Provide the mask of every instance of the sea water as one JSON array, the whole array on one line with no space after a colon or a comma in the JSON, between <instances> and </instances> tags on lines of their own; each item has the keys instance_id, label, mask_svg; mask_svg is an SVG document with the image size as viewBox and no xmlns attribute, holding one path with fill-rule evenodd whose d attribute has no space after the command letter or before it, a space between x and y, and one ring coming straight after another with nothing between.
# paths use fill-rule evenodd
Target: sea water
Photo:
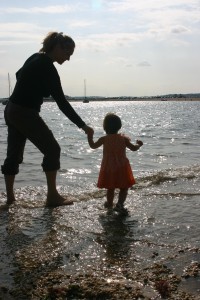
<instances>
[{"instance_id":1,"label":"sea water","mask_svg":"<svg viewBox=\"0 0 200 300\"><path fill-rule=\"evenodd\" d=\"M102 148L91 150L87 142L86 135L64 116L55 103L44 103L40 113L54 134L61 147L61 168L58 173L57 183L60 194L73 196L76 200L74 206L57 208L52 210L44 207L46 192L46 180L41 168L42 154L28 141L26 145L23 162L20 166L20 172L16 177L15 185L17 202L8 211L1 210L0 231L1 241L0 280L3 284L14 285L14 278L13 274L21 264L26 269L33 259L36 265L51 261L70 272L78 272L85 270L92 264L98 264L107 259L116 261L118 273L120 264L126 263L132 259L136 259L135 268L145 267L152 263L152 253L156 253L155 260L164 262L180 276L195 262L200 262L200 149L200 125L199 121L200 101L122 101L110 102L97 101L89 103L71 102L73 107L86 123L94 128L94 141L104 134L102 125L104 116L109 112L114 112L122 118L122 127L121 132L130 137L133 143L138 139L142 140L144 144L139 151L133 152L126 150L137 183L130 189L126 203L129 213L127 217L119 220L113 215L108 215L103 207L105 199L105 191L97 189L96 184L102 157ZM0 109L0 160L2 165L6 155L6 146L7 130L3 116L4 105ZM198 276L182 282L182 288L198 296L200 292L200 280ZM0 174L0 205L4 205L6 197L3 178ZM71 259L71 253L77 253L80 259L78 261ZM59 263L54 260L59 257Z\"/></svg>"}]
</instances>

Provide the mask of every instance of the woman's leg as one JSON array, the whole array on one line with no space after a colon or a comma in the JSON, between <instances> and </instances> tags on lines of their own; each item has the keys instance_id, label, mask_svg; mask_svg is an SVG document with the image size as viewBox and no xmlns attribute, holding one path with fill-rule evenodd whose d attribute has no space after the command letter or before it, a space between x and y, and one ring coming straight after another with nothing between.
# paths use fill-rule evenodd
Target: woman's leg
<instances>
[{"instance_id":1,"label":"woman's leg","mask_svg":"<svg viewBox=\"0 0 200 300\"><path fill-rule=\"evenodd\" d=\"M23 160L24 146L25 148L26 139L16 128L11 125L7 123L8 128L7 149L7 155L3 165L1 167L2 172L4 175L7 197L7 204L9 205L13 203L15 201L14 188L15 175L18 174L19 170L19 164L21 164Z\"/></svg>"},{"instance_id":2,"label":"woman's leg","mask_svg":"<svg viewBox=\"0 0 200 300\"><path fill-rule=\"evenodd\" d=\"M39 116L39 121L40 135L28 137L30 140L44 155L42 166L43 170L45 173L47 181L47 196L46 205L56 207L54 206L69 205L73 204L73 200L68 199L63 197L58 193L56 180L57 176L57 172L60 167L60 154L61 150L59 145L55 138L54 138L53 134L43 120Z\"/></svg>"},{"instance_id":3,"label":"woman's leg","mask_svg":"<svg viewBox=\"0 0 200 300\"><path fill-rule=\"evenodd\" d=\"M39 149L44 156L42 166L44 171L46 175L47 183L47 205L54 206L64 205L68 205L73 204L73 201L66 199L59 194L56 187L56 179L57 171L60 167L60 147L53 135L53 134L41 117L40 118L39 113L31 109L24 108L13 104L11 104L11 111L9 114L9 121L16 130L24 137L24 141L28 139ZM11 178L7 178L8 182L8 189L11 189L12 185ZM7 173L2 174L11 175L18 173ZM12 195L12 192L9 193ZM14 185L14 179L13 182Z\"/></svg>"},{"instance_id":4,"label":"woman's leg","mask_svg":"<svg viewBox=\"0 0 200 300\"><path fill-rule=\"evenodd\" d=\"M39 116L35 116L33 125L31 123L32 130L31 134L27 135L29 140L39 149L44 156L42 166L43 170L45 173L47 181L47 197L46 206L54 206L69 205L73 204L73 201L65 198L60 195L57 190L56 177L57 179L57 172L60 167L60 155L61 149L52 132L48 127L41 117Z\"/></svg>"},{"instance_id":5,"label":"woman's leg","mask_svg":"<svg viewBox=\"0 0 200 300\"><path fill-rule=\"evenodd\" d=\"M4 175L5 183L6 186L7 200L6 204L9 205L15 202L14 187L14 185L15 175Z\"/></svg>"},{"instance_id":6,"label":"woman's leg","mask_svg":"<svg viewBox=\"0 0 200 300\"><path fill-rule=\"evenodd\" d=\"M46 205L56 207L54 206L71 205L73 204L73 200L68 199L68 200L61 196L58 192L56 186L56 181L57 171L46 171L45 174L46 174L47 184L47 196Z\"/></svg>"}]
</instances>

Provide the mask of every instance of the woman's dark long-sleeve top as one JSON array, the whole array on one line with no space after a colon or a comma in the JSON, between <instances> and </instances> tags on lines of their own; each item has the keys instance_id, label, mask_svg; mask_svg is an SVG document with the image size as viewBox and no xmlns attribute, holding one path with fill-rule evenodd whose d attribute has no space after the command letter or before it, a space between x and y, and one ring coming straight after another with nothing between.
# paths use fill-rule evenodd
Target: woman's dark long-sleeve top
<instances>
[{"instance_id":1,"label":"woman's dark long-sleeve top","mask_svg":"<svg viewBox=\"0 0 200 300\"><path fill-rule=\"evenodd\" d=\"M46 54L42 53L35 53L27 59L23 66L16 74L17 81L13 92L10 98L11 102L21 106L29 108L34 109L39 112L43 101L43 97L48 97L51 95L56 102L60 110L75 124L81 129L85 124L84 122L66 99L64 94L62 88L59 75L52 61Z\"/></svg>"}]
</instances>

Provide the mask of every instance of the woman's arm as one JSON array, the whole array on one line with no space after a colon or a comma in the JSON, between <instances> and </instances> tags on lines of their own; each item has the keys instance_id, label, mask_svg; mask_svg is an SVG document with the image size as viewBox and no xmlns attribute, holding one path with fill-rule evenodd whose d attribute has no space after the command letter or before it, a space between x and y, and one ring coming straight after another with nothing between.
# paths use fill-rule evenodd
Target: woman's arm
<instances>
[{"instance_id":1,"label":"woman's arm","mask_svg":"<svg viewBox=\"0 0 200 300\"><path fill-rule=\"evenodd\" d=\"M52 63L48 67L49 74L47 74L46 83L48 86L49 91L52 96L56 102L60 110L64 113L66 117L80 128L82 128L85 132L84 128L86 124L85 123L69 102L66 98L63 91L59 75L56 69Z\"/></svg>"}]
</instances>

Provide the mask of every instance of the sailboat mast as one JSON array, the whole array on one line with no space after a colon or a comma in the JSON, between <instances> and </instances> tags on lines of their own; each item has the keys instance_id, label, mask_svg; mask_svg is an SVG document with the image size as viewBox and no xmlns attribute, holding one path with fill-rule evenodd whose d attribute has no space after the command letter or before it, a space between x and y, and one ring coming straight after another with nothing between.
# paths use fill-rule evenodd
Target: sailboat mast
<instances>
[{"instance_id":1,"label":"sailboat mast","mask_svg":"<svg viewBox=\"0 0 200 300\"><path fill-rule=\"evenodd\" d=\"M84 79L84 97L86 100L86 79Z\"/></svg>"},{"instance_id":2,"label":"sailboat mast","mask_svg":"<svg viewBox=\"0 0 200 300\"><path fill-rule=\"evenodd\" d=\"M8 90L9 94L8 92L9 96L9 98L12 92L11 84L9 72L8 74L8 84L9 92Z\"/></svg>"},{"instance_id":3,"label":"sailboat mast","mask_svg":"<svg viewBox=\"0 0 200 300\"><path fill-rule=\"evenodd\" d=\"M84 79L84 96L83 103L88 103L89 101L89 100L86 96L86 79Z\"/></svg>"}]
</instances>

